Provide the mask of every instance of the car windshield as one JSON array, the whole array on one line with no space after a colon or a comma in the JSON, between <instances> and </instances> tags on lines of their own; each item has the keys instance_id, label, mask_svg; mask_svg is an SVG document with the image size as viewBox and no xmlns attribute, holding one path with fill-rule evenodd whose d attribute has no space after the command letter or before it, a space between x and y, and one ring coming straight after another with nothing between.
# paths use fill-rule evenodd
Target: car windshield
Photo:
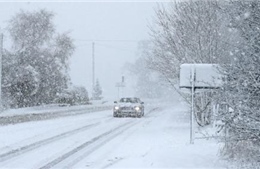
<instances>
[{"instance_id":1,"label":"car windshield","mask_svg":"<svg viewBox=\"0 0 260 169\"><path fill-rule=\"evenodd\" d=\"M138 103L138 100L135 98L122 98L121 97L120 102L127 103Z\"/></svg>"}]
</instances>

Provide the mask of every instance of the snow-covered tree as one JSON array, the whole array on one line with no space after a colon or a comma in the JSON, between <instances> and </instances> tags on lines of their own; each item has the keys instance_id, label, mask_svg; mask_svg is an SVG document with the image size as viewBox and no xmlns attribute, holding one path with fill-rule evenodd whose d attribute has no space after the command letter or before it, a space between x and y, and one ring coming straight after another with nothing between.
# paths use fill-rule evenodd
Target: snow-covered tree
<instances>
[{"instance_id":1,"label":"snow-covered tree","mask_svg":"<svg viewBox=\"0 0 260 169\"><path fill-rule=\"evenodd\" d=\"M93 89L93 94L92 99L94 100L98 100L102 99L102 89L100 85L99 81L97 78L95 85Z\"/></svg>"},{"instance_id":2,"label":"snow-covered tree","mask_svg":"<svg viewBox=\"0 0 260 169\"><path fill-rule=\"evenodd\" d=\"M236 48L232 52L234 58L230 64L223 64L221 71L226 76L223 87L222 89L221 87L219 101L223 105L225 105L229 108L219 112L219 118L223 120L225 128L228 132L226 139L226 143L224 153L236 161L242 162L244 164L249 162L254 165L248 168L260 168L259 161L260 139L260 86L260 36L260 2L256 0L250 1L232 1L226 11L229 15L231 19L230 22L229 27L238 34L240 38L239 41L235 41L233 44Z\"/></svg>"},{"instance_id":3,"label":"snow-covered tree","mask_svg":"<svg viewBox=\"0 0 260 169\"><path fill-rule=\"evenodd\" d=\"M47 103L51 103L59 93L68 87L68 83L70 79L68 73L69 66L68 61L74 50L74 46L72 40L68 34L57 34L53 22L54 13L44 10L38 10L40 11L27 12L21 11L15 15L10 19L8 28L13 45L10 51L6 52L3 57L3 71L4 75L3 79L4 93L9 94L11 93L13 104L20 107Z\"/></svg>"}]
</instances>

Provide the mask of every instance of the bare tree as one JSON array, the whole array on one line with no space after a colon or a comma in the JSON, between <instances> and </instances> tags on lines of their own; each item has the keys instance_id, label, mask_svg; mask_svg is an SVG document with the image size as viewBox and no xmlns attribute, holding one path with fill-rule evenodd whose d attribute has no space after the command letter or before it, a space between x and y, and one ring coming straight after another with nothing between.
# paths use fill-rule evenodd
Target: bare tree
<instances>
[{"instance_id":1,"label":"bare tree","mask_svg":"<svg viewBox=\"0 0 260 169\"><path fill-rule=\"evenodd\" d=\"M152 38L154 43L154 54L150 60L150 64L158 71L164 74L166 78L173 80L177 79L179 75L179 66L183 63L219 63L228 60L227 45L225 44L226 34L223 23L223 18L220 12L218 1L207 0L203 1L195 1L189 0L184 2L176 1L170 3L168 8L161 6L160 5L156 11L156 17L155 24L150 25Z\"/></svg>"},{"instance_id":2,"label":"bare tree","mask_svg":"<svg viewBox=\"0 0 260 169\"><path fill-rule=\"evenodd\" d=\"M129 63L125 64L124 68L126 69L129 74L129 76L134 78L136 82L137 83L133 84L135 89L135 95L139 97L150 98L158 98L165 97L166 93L170 93L169 92L168 88L170 88L169 84L165 81L165 79L160 76L159 73L149 68L147 64L149 59L152 54L152 42L147 40L143 40L138 43L138 48L137 55L140 57L134 62L136 63Z\"/></svg>"},{"instance_id":3,"label":"bare tree","mask_svg":"<svg viewBox=\"0 0 260 169\"><path fill-rule=\"evenodd\" d=\"M228 44L233 37L227 27L227 20L224 15L223 17L221 5L218 1L207 0L199 1L187 0L189 1L176 1L169 3L169 7L157 6L155 23L150 26L153 43L153 55L149 58L148 63L151 69L155 69L171 83L174 84L178 83L180 65L184 63L226 63L230 62L230 47ZM204 93L197 93L196 110L198 124L203 125L210 123L210 119L202 119L206 117L210 118L210 115L206 116L210 110L212 93L204 90ZM189 99L183 94L182 94L186 99L189 103Z\"/></svg>"}]
</instances>

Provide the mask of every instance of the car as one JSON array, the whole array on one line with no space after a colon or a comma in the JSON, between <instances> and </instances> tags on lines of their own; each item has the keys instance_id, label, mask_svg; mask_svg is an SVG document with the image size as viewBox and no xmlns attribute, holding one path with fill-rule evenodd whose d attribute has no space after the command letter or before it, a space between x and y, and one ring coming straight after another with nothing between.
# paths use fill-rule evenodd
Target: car
<instances>
[{"instance_id":1,"label":"car","mask_svg":"<svg viewBox=\"0 0 260 169\"><path fill-rule=\"evenodd\" d=\"M115 117L119 117L128 116L137 117L142 118L140 117L144 116L144 102L141 101L140 98L132 97L125 97L123 98L122 98L118 101L113 102L115 103L115 104L113 108L113 116Z\"/></svg>"}]
</instances>

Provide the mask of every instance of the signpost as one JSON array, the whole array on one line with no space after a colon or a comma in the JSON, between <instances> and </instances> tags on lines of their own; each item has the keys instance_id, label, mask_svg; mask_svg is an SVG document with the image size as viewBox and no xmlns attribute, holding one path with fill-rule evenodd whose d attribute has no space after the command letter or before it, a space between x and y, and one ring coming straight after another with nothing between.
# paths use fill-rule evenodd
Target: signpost
<instances>
[{"instance_id":1,"label":"signpost","mask_svg":"<svg viewBox=\"0 0 260 169\"><path fill-rule=\"evenodd\" d=\"M201 89L215 89L221 86L222 82L222 77L219 73L217 69L219 65L211 64L182 64L180 67L180 88L186 88L191 90L191 104L190 125L190 143L193 144L194 142L194 105L195 91Z\"/></svg>"},{"instance_id":2,"label":"signpost","mask_svg":"<svg viewBox=\"0 0 260 169\"><path fill-rule=\"evenodd\" d=\"M119 101L120 95L119 97L120 89L121 87L122 89L126 86L125 85L124 79L125 81L124 76L122 76L122 78L121 82L117 82L115 86L116 87L118 88L118 96L117 97Z\"/></svg>"}]
</instances>

